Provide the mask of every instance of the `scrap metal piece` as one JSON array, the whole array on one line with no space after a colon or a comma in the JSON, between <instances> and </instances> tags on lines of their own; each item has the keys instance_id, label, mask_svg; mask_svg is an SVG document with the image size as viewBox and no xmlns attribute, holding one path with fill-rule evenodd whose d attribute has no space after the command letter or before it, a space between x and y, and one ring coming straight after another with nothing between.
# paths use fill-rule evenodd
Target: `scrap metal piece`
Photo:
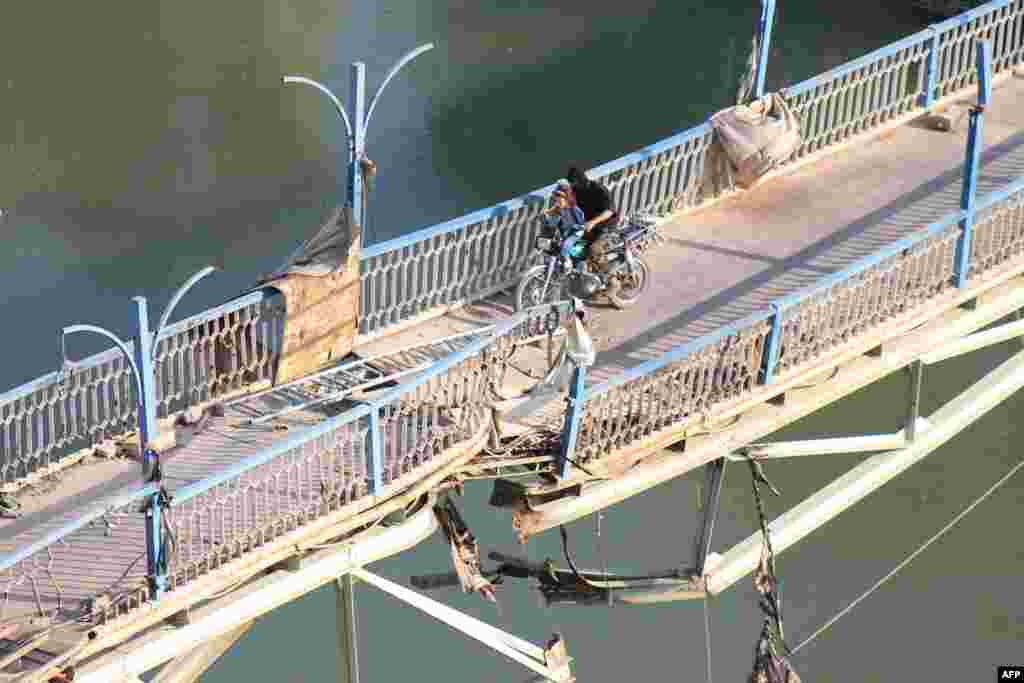
<instances>
[{"instance_id":1,"label":"scrap metal piece","mask_svg":"<svg viewBox=\"0 0 1024 683\"><path fill-rule=\"evenodd\" d=\"M435 504L434 511L450 547L453 564L464 592L468 593L475 592L491 602L497 602L494 585L483 575L479 545L450 498L446 498L443 503Z\"/></svg>"}]
</instances>

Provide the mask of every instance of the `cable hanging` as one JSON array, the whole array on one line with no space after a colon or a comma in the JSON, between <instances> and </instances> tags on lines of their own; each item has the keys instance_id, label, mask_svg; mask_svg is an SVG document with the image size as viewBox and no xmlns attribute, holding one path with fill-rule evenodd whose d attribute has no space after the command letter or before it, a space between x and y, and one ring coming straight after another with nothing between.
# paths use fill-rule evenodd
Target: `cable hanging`
<instances>
[{"instance_id":1,"label":"cable hanging","mask_svg":"<svg viewBox=\"0 0 1024 683\"><path fill-rule=\"evenodd\" d=\"M857 605L872 594L955 526L972 511L1000 488L1024 466L1024 460L1016 464L1011 470L959 513L948 523L909 555L891 571L880 579L867 590L792 649L791 653L795 654L812 642L844 616L854 609Z\"/></svg>"},{"instance_id":2,"label":"cable hanging","mask_svg":"<svg viewBox=\"0 0 1024 683\"><path fill-rule=\"evenodd\" d=\"M751 470L753 493L763 539L762 552L759 564L754 574L754 586L760 596L759 606L766 617L756 644L753 670L750 679L752 683L800 683L800 679L786 658L778 650L779 644L786 654L793 654L784 638L780 589L776 574L775 557L760 491L759 484L763 484L776 496L781 495L764 474L761 463L752 457L747 458Z\"/></svg>"}]
</instances>

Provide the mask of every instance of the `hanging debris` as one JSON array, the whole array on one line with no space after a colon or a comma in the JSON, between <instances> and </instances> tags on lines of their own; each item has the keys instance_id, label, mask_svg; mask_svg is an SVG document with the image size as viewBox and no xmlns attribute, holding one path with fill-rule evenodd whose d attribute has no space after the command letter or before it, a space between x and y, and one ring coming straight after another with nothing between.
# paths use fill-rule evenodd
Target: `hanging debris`
<instances>
[{"instance_id":1,"label":"hanging debris","mask_svg":"<svg viewBox=\"0 0 1024 683\"><path fill-rule=\"evenodd\" d=\"M446 497L444 501L433 508L450 547L454 566L464 592L475 592L491 602L497 602L494 585L483 574L478 543L466 524L452 501Z\"/></svg>"},{"instance_id":2,"label":"hanging debris","mask_svg":"<svg viewBox=\"0 0 1024 683\"><path fill-rule=\"evenodd\" d=\"M752 457L747 457L751 469L753 493L763 539L762 554L753 578L755 590L759 593L759 606L766 617L756 646L753 671L750 678L750 683L800 683L800 677L793 671L789 662L779 651L779 644L788 655L793 653L785 641L779 585L776 573L775 558L759 485L763 484L776 496L780 495L778 489L767 479L760 462Z\"/></svg>"},{"instance_id":3,"label":"hanging debris","mask_svg":"<svg viewBox=\"0 0 1024 683\"><path fill-rule=\"evenodd\" d=\"M753 670L749 679L749 683L801 683L801 679L792 668L788 660L779 654L775 646L773 625L771 619L766 618L763 625L762 630L755 648L755 654Z\"/></svg>"}]
</instances>

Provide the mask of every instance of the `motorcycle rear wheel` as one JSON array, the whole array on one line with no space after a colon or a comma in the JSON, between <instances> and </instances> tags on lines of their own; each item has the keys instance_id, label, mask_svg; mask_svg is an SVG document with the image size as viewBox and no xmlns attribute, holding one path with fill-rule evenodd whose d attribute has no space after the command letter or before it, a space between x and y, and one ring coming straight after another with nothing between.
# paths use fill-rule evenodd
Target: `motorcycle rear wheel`
<instances>
[{"instance_id":1,"label":"motorcycle rear wheel","mask_svg":"<svg viewBox=\"0 0 1024 683\"><path fill-rule=\"evenodd\" d=\"M626 273L617 277L617 283L607 290L607 295L613 306L620 310L627 308L636 303L649 286L650 280L650 268L642 257L634 256L635 266L632 273Z\"/></svg>"}]
</instances>

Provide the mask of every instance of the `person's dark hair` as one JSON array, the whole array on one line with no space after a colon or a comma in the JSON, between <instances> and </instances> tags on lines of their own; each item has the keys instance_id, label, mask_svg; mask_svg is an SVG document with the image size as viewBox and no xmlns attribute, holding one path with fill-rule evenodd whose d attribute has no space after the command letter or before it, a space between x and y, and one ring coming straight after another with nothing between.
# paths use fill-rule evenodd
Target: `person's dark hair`
<instances>
[{"instance_id":1,"label":"person's dark hair","mask_svg":"<svg viewBox=\"0 0 1024 683\"><path fill-rule=\"evenodd\" d=\"M585 184L588 180L586 173L577 166L573 165L569 167L566 177L570 184L574 186Z\"/></svg>"}]
</instances>

